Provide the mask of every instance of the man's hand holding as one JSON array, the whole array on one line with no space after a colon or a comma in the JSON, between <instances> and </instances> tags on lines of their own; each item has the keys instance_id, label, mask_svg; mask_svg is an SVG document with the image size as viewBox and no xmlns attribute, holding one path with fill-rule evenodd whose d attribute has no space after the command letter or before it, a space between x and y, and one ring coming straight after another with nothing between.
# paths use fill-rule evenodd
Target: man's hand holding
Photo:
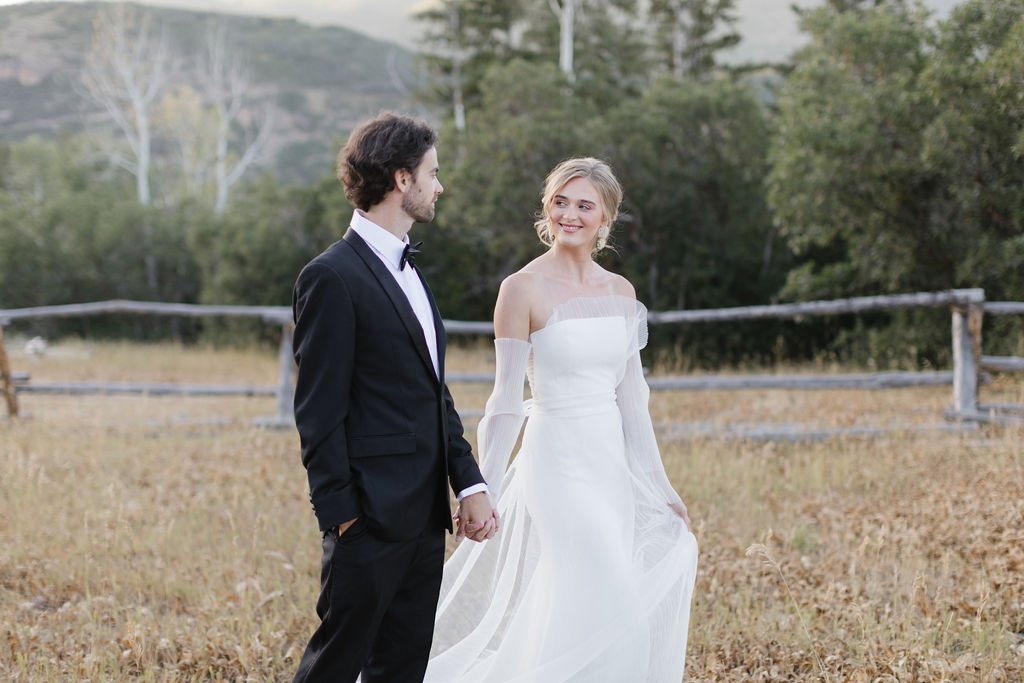
<instances>
[{"instance_id":1,"label":"man's hand holding","mask_svg":"<svg viewBox=\"0 0 1024 683\"><path fill-rule=\"evenodd\" d=\"M479 492L463 498L459 504L459 509L456 515L457 523L456 540L461 541L464 536L478 542L492 538L498 530L499 522L499 516L497 510L492 507L487 493Z\"/></svg>"}]
</instances>

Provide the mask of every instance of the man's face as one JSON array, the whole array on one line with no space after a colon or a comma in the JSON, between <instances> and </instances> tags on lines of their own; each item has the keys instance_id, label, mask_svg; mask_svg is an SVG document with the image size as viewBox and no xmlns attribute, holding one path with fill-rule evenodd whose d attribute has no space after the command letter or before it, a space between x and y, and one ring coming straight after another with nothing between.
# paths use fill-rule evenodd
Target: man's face
<instances>
[{"instance_id":1,"label":"man's face","mask_svg":"<svg viewBox=\"0 0 1024 683\"><path fill-rule=\"evenodd\" d=\"M437 177L439 168L436 148L432 146L427 150L413 174L411 182L402 197L402 210L416 222L427 223L434 219L436 198L443 192L443 187Z\"/></svg>"}]
</instances>

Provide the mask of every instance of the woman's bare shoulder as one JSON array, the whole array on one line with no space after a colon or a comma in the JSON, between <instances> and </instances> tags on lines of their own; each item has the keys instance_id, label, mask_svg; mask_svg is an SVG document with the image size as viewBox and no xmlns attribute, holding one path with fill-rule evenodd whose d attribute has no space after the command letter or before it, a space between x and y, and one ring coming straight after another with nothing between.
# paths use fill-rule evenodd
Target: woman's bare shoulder
<instances>
[{"instance_id":1,"label":"woman's bare shoulder","mask_svg":"<svg viewBox=\"0 0 1024 683\"><path fill-rule=\"evenodd\" d=\"M542 263L535 259L519 270L507 276L501 283L500 290L511 296L529 298L544 290L544 285L547 275Z\"/></svg>"},{"instance_id":2,"label":"woman's bare shoulder","mask_svg":"<svg viewBox=\"0 0 1024 683\"><path fill-rule=\"evenodd\" d=\"M502 302L519 304L529 301L537 287L535 280L537 279L532 274L519 271L508 276L500 283L498 295L498 301Z\"/></svg>"},{"instance_id":3,"label":"woman's bare shoulder","mask_svg":"<svg viewBox=\"0 0 1024 683\"><path fill-rule=\"evenodd\" d=\"M538 293L542 291L539 273L524 269L505 277L500 286L495 308L494 320L496 337L509 337L523 339L528 339L533 327L534 314Z\"/></svg>"}]
</instances>

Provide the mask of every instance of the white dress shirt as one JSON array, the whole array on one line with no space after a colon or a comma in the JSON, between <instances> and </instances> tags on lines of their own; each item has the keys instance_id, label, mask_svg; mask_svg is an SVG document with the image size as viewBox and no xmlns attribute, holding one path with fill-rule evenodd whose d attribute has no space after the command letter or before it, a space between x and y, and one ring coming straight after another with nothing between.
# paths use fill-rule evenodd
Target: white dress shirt
<instances>
[{"instance_id":1,"label":"white dress shirt","mask_svg":"<svg viewBox=\"0 0 1024 683\"><path fill-rule=\"evenodd\" d=\"M403 240L373 222L357 209L353 215L350 226L370 247L393 276L409 302L421 326L436 376L440 378L437 342L437 332L434 321L433 313L427 293L414 266L408 265L403 270L399 267L402 254L409 241L408 236ZM461 491L456 495L459 502L468 495L487 490L486 484L476 484Z\"/></svg>"},{"instance_id":2,"label":"white dress shirt","mask_svg":"<svg viewBox=\"0 0 1024 683\"><path fill-rule=\"evenodd\" d=\"M440 377L439 368L436 331L432 309L426 292L422 282L414 267L398 268L405 246L409 243L408 236L402 241L392 233L372 222L357 210L353 215L350 226L371 248L393 276L408 300L421 326L436 376Z\"/></svg>"}]
</instances>

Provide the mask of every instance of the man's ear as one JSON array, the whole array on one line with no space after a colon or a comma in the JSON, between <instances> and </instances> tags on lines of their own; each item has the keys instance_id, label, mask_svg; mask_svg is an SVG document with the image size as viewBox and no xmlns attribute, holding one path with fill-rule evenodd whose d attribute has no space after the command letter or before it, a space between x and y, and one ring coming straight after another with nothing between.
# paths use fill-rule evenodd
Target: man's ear
<instances>
[{"instance_id":1,"label":"man's ear","mask_svg":"<svg viewBox=\"0 0 1024 683\"><path fill-rule=\"evenodd\" d=\"M412 179L412 174L405 169L399 169L394 172L394 188L400 192L406 191L411 183Z\"/></svg>"}]
</instances>

